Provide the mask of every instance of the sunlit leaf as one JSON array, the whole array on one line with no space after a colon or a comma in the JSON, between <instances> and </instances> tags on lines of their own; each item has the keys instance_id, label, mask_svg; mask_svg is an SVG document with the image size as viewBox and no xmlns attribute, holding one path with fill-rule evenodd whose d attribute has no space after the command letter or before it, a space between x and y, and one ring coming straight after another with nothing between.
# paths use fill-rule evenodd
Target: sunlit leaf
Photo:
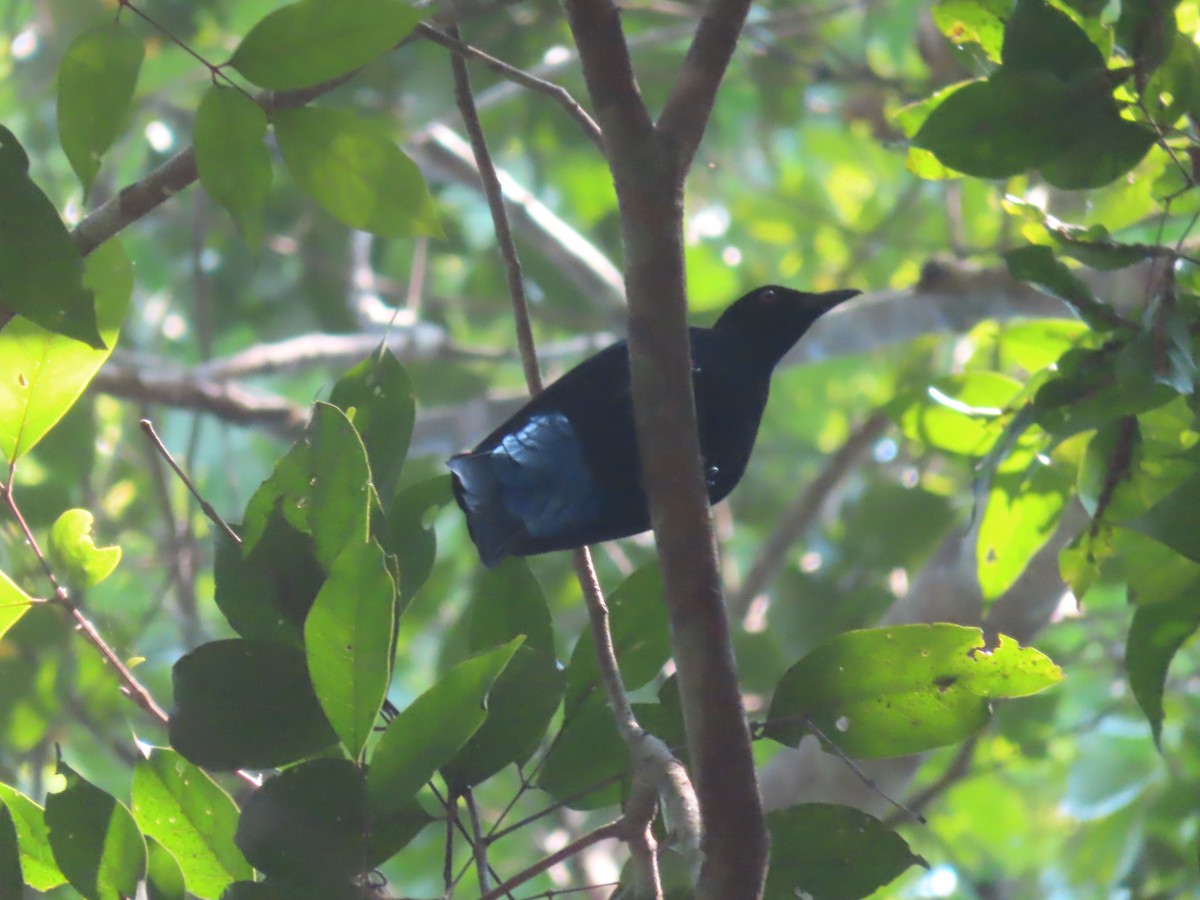
<instances>
[{"instance_id":1,"label":"sunlit leaf","mask_svg":"<svg viewBox=\"0 0 1200 900\"><path fill-rule=\"evenodd\" d=\"M1027 696L1061 681L1062 671L1042 654L1001 635L998 646L986 649L980 629L946 624L901 626L846 632L825 643L798 662L781 678L771 705L765 736L795 746L808 732L808 723L815 725L828 740L853 757L870 758L905 755L960 741L979 731L990 720L992 699Z\"/></svg>"},{"instance_id":2,"label":"sunlit leaf","mask_svg":"<svg viewBox=\"0 0 1200 900\"><path fill-rule=\"evenodd\" d=\"M48 891L66 882L66 878L55 861L50 842L43 809L30 799L9 785L0 783L0 803L6 807L13 821L20 853L21 866L26 885L36 890Z\"/></svg>"},{"instance_id":3,"label":"sunlit leaf","mask_svg":"<svg viewBox=\"0 0 1200 900\"><path fill-rule=\"evenodd\" d=\"M121 546L97 547L92 533L93 515L86 509L71 509L61 514L51 529L49 549L56 562L74 583L87 588L101 583L114 571L122 556Z\"/></svg>"},{"instance_id":4,"label":"sunlit leaf","mask_svg":"<svg viewBox=\"0 0 1200 900\"><path fill-rule=\"evenodd\" d=\"M98 350L20 318L12 320L0 332L0 452L11 461L18 460L37 444L74 404L109 355L116 341L132 292L132 267L120 244L109 240L87 259L85 283L95 292L97 314L106 349Z\"/></svg>"}]
</instances>

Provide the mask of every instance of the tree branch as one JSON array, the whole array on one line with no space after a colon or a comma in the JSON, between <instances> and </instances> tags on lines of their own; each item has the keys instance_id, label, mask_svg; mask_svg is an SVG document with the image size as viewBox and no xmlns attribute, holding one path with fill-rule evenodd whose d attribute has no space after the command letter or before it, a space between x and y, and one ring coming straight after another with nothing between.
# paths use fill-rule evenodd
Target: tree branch
<instances>
[{"instance_id":1,"label":"tree branch","mask_svg":"<svg viewBox=\"0 0 1200 900\"><path fill-rule=\"evenodd\" d=\"M691 763L703 818L704 865L695 896L725 900L760 897L767 858L767 838L722 595L709 507L701 468L686 321L685 276L682 229L684 176L707 120L711 104L686 110L695 121L676 125L688 97L701 104L714 93L732 48L728 27L745 16L747 0L716 0L707 11L715 30L702 36L691 66L706 68L683 75L666 135L657 132L641 99L616 6L609 0L566 0L567 16L580 56L595 114L603 132L620 211L630 317L629 338L631 376L641 467L662 568Z\"/></svg>"}]
</instances>

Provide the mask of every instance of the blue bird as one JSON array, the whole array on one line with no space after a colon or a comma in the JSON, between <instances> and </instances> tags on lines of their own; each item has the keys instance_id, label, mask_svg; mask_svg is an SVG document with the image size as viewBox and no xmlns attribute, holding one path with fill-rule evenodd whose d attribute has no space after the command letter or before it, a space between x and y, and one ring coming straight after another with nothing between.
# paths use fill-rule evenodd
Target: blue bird
<instances>
[{"instance_id":1,"label":"blue bird","mask_svg":"<svg viewBox=\"0 0 1200 900\"><path fill-rule=\"evenodd\" d=\"M490 568L509 555L531 555L606 541L647 531L650 525L635 436L627 343L621 340L579 364L530 401L469 451L450 457L453 492L483 563ZM728 495L742 477L755 442L775 366L819 316L861 292L852 289L813 294L771 285L754 289L730 305L711 328L690 327L693 386L709 499L714 504Z\"/></svg>"}]
</instances>

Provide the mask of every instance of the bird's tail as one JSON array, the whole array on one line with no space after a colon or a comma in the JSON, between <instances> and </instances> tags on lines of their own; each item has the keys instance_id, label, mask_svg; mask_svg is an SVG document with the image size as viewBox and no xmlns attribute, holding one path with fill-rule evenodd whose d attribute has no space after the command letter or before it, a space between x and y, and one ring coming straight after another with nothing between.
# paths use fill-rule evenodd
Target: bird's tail
<instances>
[{"instance_id":1,"label":"bird's tail","mask_svg":"<svg viewBox=\"0 0 1200 900\"><path fill-rule=\"evenodd\" d=\"M484 565L489 568L498 564L508 552L507 548L515 536L524 532L524 524L507 511L501 497L501 485L497 477L491 452L461 453L452 457L447 464L452 473L452 488L456 501L466 516L469 532Z\"/></svg>"}]
</instances>

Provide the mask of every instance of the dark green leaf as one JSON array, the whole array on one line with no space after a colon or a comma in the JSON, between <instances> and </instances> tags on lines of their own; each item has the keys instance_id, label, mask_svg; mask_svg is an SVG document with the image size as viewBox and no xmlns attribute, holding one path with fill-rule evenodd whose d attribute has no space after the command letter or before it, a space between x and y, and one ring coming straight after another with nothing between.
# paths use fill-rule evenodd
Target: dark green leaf
<instances>
[{"instance_id":1,"label":"dark green leaf","mask_svg":"<svg viewBox=\"0 0 1200 900\"><path fill-rule=\"evenodd\" d=\"M147 900L185 900L185 879L179 864L173 855L154 839L147 837L148 863L146 879ZM213 895L212 900L216 900L217 895Z\"/></svg>"},{"instance_id":2,"label":"dark green leaf","mask_svg":"<svg viewBox=\"0 0 1200 900\"><path fill-rule=\"evenodd\" d=\"M1039 167L1039 171L1049 184L1062 190L1078 190L1102 187L1120 178L1140 162L1158 138L1153 130L1125 119L1114 111L1094 116L1088 124L1086 133L1062 153Z\"/></svg>"},{"instance_id":3,"label":"dark green leaf","mask_svg":"<svg viewBox=\"0 0 1200 900\"><path fill-rule=\"evenodd\" d=\"M0 802L0 896L18 898L22 895L24 882L22 871L17 832L13 817L6 804Z\"/></svg>"},{"instance_id":4,"label":"dark green leaf","mask_svg":"<svg viewBox=\"0 0 1200 900\"><path fill-rule=\"evenodd\" d=\"M781 678L770 708L765 736L795 746L807 733L806 722L811 722L847 755L863 758L898 756L956 743L979 731L990 719L990 700L1030 695L1061 681L1063 672L1039 651L1021 647L1003 634L997 647L987 650L980 629L947 624L902 626L846 632L820 646L797 663Z\"/></svg>"},{"instance_id":5,"label":"dark green leaf","mask_svg":"<svg viewBox=\"0 0 1200 900\"><path fill-rule=\"evenodd\" d=\"M1004 258L1011 276L1016 280L1030 283L1052 295L1061 298L1072 307L1081 310L1087 310L1100 305L1086 284L1055 256L1051 248L1041 245L1028 245L1004 252Z\"/></svg>"},{"instance_id":6,"label":"dark green leaf","mask_svg":"<svg viewBox=\"0 0 1200 900\"><path fill-rule=\"evenodd\" d=\"M1179 484L1174 490L1139 517L1124 524L1130 528L1159 541L1192 561L1200 562L1200 472Z\"/></svg>"},{"instance_id":7,"label":"dark green leaf","mask_svg":"<svg viewBox=\"0 0 1200 900\"><path fill-rule=\"evenodd\" d=\"M271 515L259 540L247 555L243 545L236 544L221 532L217 532L214 568L214 591L216 603L234 630L242 637L301 645L303 624L317 593L324 583L325 575L316 559L312 537L292 526L277 507Z\"/></svg>"},{"instance_id":8,"label":"dark green leaf","mask_svg":"<svg viewBox=\"0 0 1200 900\"><path fill-rule=\"evenodd\" d=\"M1098 225L1085 229L1062 225L1055 227L1046 222L1047 232L1055 242L1061 254L1077 260L1094 269L1107 270L1119 269L1159 256L1159 248L1153 245L1141 244L1128 244L1114 240L1103 226Z\"/></svg>"},{"instance_id":9,"label":"dark green leaf","mask_svg":"<svg viewBox=\"0 0 1200 900\"><path fill-rule=\"evenodd\" d=\"M83 262L55 207L28 175L28 157L12 132L0 125L0 195L5 199L0 205L0 304L54 334L72 338L98 350L112 345L98 331L97 299L84 283Z\"/></svg>"},{"instance_id":10,"label":"dark green leaf","mask_svg":"<svg viewBox=\"0 0 1200 900\"><path fill-rule=\"evenodd\" d=\"M110 240L98 248L87 260L85 282L94 293L101 332L106 348L98 350L20 318L10 321L0 332L0 359L4 360L7 377L0 381L0 452L14 463L35 446L71 409L102 364L107 360L115 343L132 294L133 279L130 261L118 241ZM0 204L0 233L3 228L7 200ZM0 257L8 251L0 234ZM8 300L0 287L0 304ZM0 283L3 279L3 262L0 258ZM0 196L8 196L0 183Z\"/></svg>"},{"instance_id":11,"label":"dark green leaf","mask_svg":"<svg viewBox=\"0 0 1200 900\"><path fill-rule=\"evenodd\" d=\"M533 648L526 644L521 647L493 685L488 697L488 717L457 754L440 771L454 792L476 785L514 762L523 763L536 750L561 700L564 686L563 672L554 656Z\"/></svg>"},{"instance_id":12,"label":"dark green leaf","mask_svg":"<svg viewBox=\"0 0 1200 900\"><path fill-rule=\"evenodd\" d=\"M236 834L236 843L252 866L266 875L323 885L342 886L369 869L368 837L370 830L364 775L348 760L320 759L301 763L266 781L245 803Z\"/></svg>"},{"instance_id":13,"label":"dark green leaf","mask_svg":"<svg viewBox=\"0 0 1200 900\"><path fill-rule=\"evenodd\" d=\"M110 795L85 780L60 759L57 771L66 781L66 789L47 797L45 819L56 862L72 886L89 900L97 900L133 896L146 871L147 853L145 842L130 812Z\"/></svg>"},{"instance_id":14,"label":"dark green leaf","mask_svg":"<svg viewBox=\"0 0 1200 900\"><path fill-rule=\"evenodd\" d=\"M319 84L349 73L395 47L423 17L423 13L402 0L356 0L352 3L328 2L324 0L301 0L273 11L252 28L235 51L230 64L255 85L272 90L290 90Z\"/></svg>"},{"instance_id":15,"label":"dark green leaf","mask_svg":"<svg viewBox=\"0 0 1200 900\"><path fill-rule=\"evenodd\" d=\"M767 824L771 837L770 863L764 897L772 900L804 896L819 900L855 900L869 896L915 864L927 868L929 864L920 856L913 853L903 838L871 815L850 807L824 803L807 803L768 813Z\"/></svg>"},{"instance_id":16,"label":"dark green leaf","mask_svg":"<svg viewBox=\"0 0 1200 900\"><path fill-rule=\"evenodd\" d=\"M333 563L305 621L304 638L309 673L321 707L351 757L357 758L371 733L390 683L395 589L381 549L375 542L346 544Z\"/></svg>"},{"instance_id":17,"label":"dark green leaf","mask_svg":"<svg viewBox=\"0 0 1200 900\"><path fill-rule=\"evenodd\" d=\"M309 500L309 446L306 439L293 445L285 456L277 462L269 478L261 484L247 504L242 531L245 551L248 555L256 546L274 515L282 515L295 531L311 535L307 511Z\"/></svg>"},{"instance_id":18,"label":"dark green leaf","mask_svg":"<svg viewBox=\"0 0 1200 900\"><path fill-rule=\"evenodd\" d=\"M196 162L200 180L207 193L230 213L247 245L256 251L262 243L263 211L272 178L271 159L265 143L268 121L265 113L254 101L236 89L215 85L208 90L197 109L193 130Z\"/></svg>"},{"instance_id":19,"label":"dark green leaf","mask_svg":"<svg viewBox=\"0 0 1200 900\"><path fill-rule=\"evenodd\" d=\"M231 797L207 774L174 751L155 747L147 758L139 760L134 771L132 794L133 815L144 834L154 839L173 856L186 879L188 890L202 900L215 900L231 882L252 877L251 868L232 840L238 821L238 809Z\"/></svg>"},{"instance_id":20,"label":"dark green leaf","mask_svg":"<svg viewBox=\"0 0 1200 900\"><path fill-rule=\"evenodd\" d=\"M408 805L416 793L438 769L454 756L487 718L487 695L496 679L508 664L524 640L518 636L505 645L479 654L457 665L392 720L373 752L367 776L368 800L373 813L392 812Z\"/></svg>"},{"instance_id":21,"label":"dark green leaf","mask_svg":"<svg viewBox=\"0 0 1200 900\"><path fill-rule=\"evenodd\" d=\"M657 563L650 563L626 578L608 598L610 630L623 681L628 692L637 690L659 673L671 655L669 627L663 595L661 572ZM591 630L586 629L574 647L567 670L564 706L567 718L572 716L578 705L600 686L594 640Z\"/></svg>"},{"instance_id":22,"label":"dark green leaf","mask_svg":"<svg viewBox=\"0 0 1200 900\"><path fill-rule=\"evenodd\" d=\"M309 526L315 542L317 558L327 572L346 544L361 544L368 540L370 510L373 497L368 461L362 441L347 415L332 404L317 402L309 429L309 500L307 509Z\"/></svg>"},{"instance_id":23,"label":"dark green leaf","mask_svg":"<svg viewBox=\"0 0 1200 900\"><path fill-rule=\"evenodd\" d=\"M1120 14L1115 27L1117 40L1133 60L1141 77L1147 76L1167 59L1174 45L1187 42L1179 36L1176 22L1175 3L1152 0L1127 0L1120 5Z\"/></svg>"},{"instance_id":24,"label":"dark green leaf","mask_svg":"<svg viewBox=\"0 0 1200 900\"><path fill-rule=\"evenodd\" d=\"M470 611L469 647L474 652L504 644L520 634L526 637L526 646L552 656L555 648L551 618L542 590L525 560L510 556L494 569L483 571L476 585Z\"/></svg>"},{"instance_id":25,"label":"dark green leaf","mask_svg":"<svg viewBox=\"0 0 1200 900\"><path fill-rule=\"evenodd\" d=\"M279 111L274 114L275 129L284 162L303 190L343 224L384 237L405 237L424 234L440 235L431 198L420 170L380 128L347 110L308 107L301 109Z\"/></svg>"},{"instance_id":26,"label":"dark green leaf","mask_svg":"<svg viewBox=\"0 0 1200 900\"><path fill-rule=\"evenodd\" d=\"M58 133L64 151L83 186L85 196L89 193L102 157L123 130L136 86L144 54L143 40L118 21L110 21L83 33L72 42L59 66L57 107Z\"/></svg>"},{"instance_id":27,"label":"dark green leaf","mask_svg":"<svg viewBox=\"0 0 1200 900\"><path fill-rule=\"evenodd\" d=\"M629 768L628 748L618 732L604 694L597 691L572 708L570 718L566 720L547 753L536 785L570 808L582 810L598 809L620 803L621 785L619 777Z\"/></svg>"},{"instance_id":28,"label":"dark green leaf","mask_svg":"<svg viewBox=\"0 0 1200 900\"><path fill-rule=\"evenodd\" d=\"M437 544L432 519L443 507L453 502L450 475L442 475L407 486L398 493L387 508L387 544L385 549L397 558L399 566L400 610L404 609L428 578L435 562Z\"/></svg>"},{"instance_id":29,"label":"dark green leaf","mask_svg":"<svg viewBox=\"0 0 1200 900\"><path fill-rule=\"evenodd\" d=\"M1004 178L1022 173L1050 161L1075 143L1096 108L1096 89L1088 86L1066 85L1052 73L1041 71L1010 71L1003 68L987 80L971 82L951 94L934 109L912 140L915 146L929 150L947 167L982 178Z\"/></svg>"},{"instance_id":30,"label":"dark green leaf","mask_svg":"<svg viewBox=\"0 0 1200 900\"><path fill-rule=\"evenodd\" d=\"M170 720L171 745L193 763L208 769L269 768L293 762L329 747L337 738L321 710L310 681L303 650L282 644L235 639L207 643L179 659L172 670L176 710Z\"/></svg>"},{"instance_id":31,"label":"dark green leaf","mask_svg":"<svg viewBox=\"0 0 1200 900\"><path fill-rule=\"evenodd\" d=\"M48 891L66 882L66 878L55 861L42 808L11 786L0 783L0 804L6 807L15 827L25 883L36 890Z\"/></svg>"},{"instance_id":32,"label":"dark green leaf","mask_svg":"<svg viewBox=\"0 0 1200 900\"><path fill-rule=\"evenodd\" d=\"M343 375L334 387L329 401L349 415L366 449L372 480L385 507L393 498L400 473L406 457L415 418L415 397L411 380L403 367L384 346Z\"/></svg>"},{"instance_id":33,"label":"dark green leaf","mask_svg":"<svg viewBox=\"0 0 1200 900\"><path fill-rule=\"evenodd\" d=\"M1083 30L1064 12L1049 5L1042 0L1018 0L1006 24L1002 55L1004 67L1014 71L1049 71L1064 80L1089 70L1103 70L1106 65L1104 56Z\"/></svg>"},{"instance_id":34,"label":"dark green leaf","mask_svg":"<svg viewBox=\"0 0 1200 900\"><path fill-rule=\"evenodd\" d=\"M1168 669L1175 654L1200 626L1200 582L1194 582L1191 589L1168 601L1142 604L1136 608L1127 638L1125 660L1131 689L1150 725L1156 744L1160 744L1164 712L1162 703Z\"/></svg>"}]
</instances>

